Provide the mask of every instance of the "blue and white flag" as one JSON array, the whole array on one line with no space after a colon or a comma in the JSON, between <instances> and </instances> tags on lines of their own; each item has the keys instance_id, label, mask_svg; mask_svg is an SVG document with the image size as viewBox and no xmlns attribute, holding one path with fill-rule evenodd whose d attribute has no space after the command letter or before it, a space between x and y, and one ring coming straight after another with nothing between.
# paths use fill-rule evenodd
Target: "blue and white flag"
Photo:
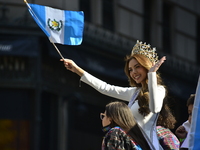
<instances>
[{"instance_id":1,"label":"blue and white flag","mask_svg":"<svg viewBox=\"0 0 200 150\"><path fill-rule=\"evenodd\" d=\"M200 150L200 75L199 77L198 84L196 90L195 98L193 108L192 115L191 126L189 136L189 150Z\"/></svg>"},{"instance_id":2,"label":"blue and white flag","mask_svg":"<svg viewBox=\"0 0 200 150\"><path fill-rule=\"evenodd\" d=\"M52 8L51 7L34 4L29 4L27 3L28 8L30 13L36 22L43 31L49 38L51 42L56 43L58 43L66 45L79 45L83 42L82 41L84 26L84 15L83 11L69 11Z\"/></svg>"}]
</instances>

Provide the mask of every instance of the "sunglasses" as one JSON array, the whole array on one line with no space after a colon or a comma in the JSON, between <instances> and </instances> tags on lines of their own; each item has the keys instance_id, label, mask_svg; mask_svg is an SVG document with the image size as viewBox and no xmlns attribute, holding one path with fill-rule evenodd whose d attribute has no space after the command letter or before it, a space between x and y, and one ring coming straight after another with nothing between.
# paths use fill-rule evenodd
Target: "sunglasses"
<instances>
[{"instance_id":1,"label":"sunglasses","mask_svg":"<svg viewBox=\"0 0 200 150\"><path fill-rule=\"evenodd\" d=\"M102 121L105 116L105 114L104 113L100 113L100 118Z\"/></svg>"}]
</instances>

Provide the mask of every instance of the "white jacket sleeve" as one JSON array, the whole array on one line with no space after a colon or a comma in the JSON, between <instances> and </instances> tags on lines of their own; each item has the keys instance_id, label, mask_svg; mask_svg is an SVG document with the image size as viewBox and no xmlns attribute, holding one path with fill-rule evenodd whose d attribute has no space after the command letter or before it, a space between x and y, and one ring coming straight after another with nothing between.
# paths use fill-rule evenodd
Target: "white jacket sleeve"
<instances>
[{"instance_id":1,"label":"white jacket sleeve","mask_svg":"<svg viewBox=\"0 0 200 150\"><path fill-rule=\"evenodd\" d=\"M97 78L86 72L84 72L84 73L80 80L84 82L92 87L101 93L108 96L116 98L122 100L126 101L130 101L130 100L132 96L136 90L136 88L134 87L121 87L108 84L105 82Z\"/></svg>"},{"instance_id":2,"label":"white jacket sleeve","mask_svg":"<svg viewBox=\"0 0 200 150\"><path fill-rule=\"evenodd\" d=\"M148 73L148 80L149 96L149 103L150 111L154 113L156 113L160 112L163 104L163 102L165 95L165 88L163 86L159 85L157 85L157 83L156 72L152 72Z\"/></svg>"}]
</instances>

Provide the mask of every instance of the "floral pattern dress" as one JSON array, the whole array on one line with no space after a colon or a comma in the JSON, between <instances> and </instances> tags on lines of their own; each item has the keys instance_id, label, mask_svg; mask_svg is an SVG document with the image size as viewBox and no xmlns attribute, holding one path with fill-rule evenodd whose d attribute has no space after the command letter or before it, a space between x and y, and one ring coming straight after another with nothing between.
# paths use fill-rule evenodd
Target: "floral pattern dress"
<instances>
[{"instance_id":1,"label":"floral pattern dress","mask_svg":"<svg viewBox=\"0 0 200 150\"><path fill-rule=\"evenodd\" d=\"M102 146L102 150L142 150L140 146L135 142L133 138L128 135L124 130L119 127L113 127L115 128L111 128L106 134L103 140Z\"/></svg>"}]
</instances>

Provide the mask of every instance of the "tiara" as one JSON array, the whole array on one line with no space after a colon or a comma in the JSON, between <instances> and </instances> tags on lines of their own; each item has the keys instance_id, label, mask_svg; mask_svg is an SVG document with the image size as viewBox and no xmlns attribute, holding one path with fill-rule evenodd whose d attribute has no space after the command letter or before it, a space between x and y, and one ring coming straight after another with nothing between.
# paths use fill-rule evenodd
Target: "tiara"
<instances>
[{"instance_id":1,"label":"tiara","mask_svg":"<svg viewBox=\"0 0 200 150\"><path fill-rule=\"evenodd\" d=\"M158 61L158 57L156 51L155 53L156 49L156 48L151 49L150 45L148 44L147 46L146 43L139 42L137 39L137 42L134 46L132 50L131 54L141 54L145 56L150 59L151 62L156 62Z\"/></svg>"}]
</instances>

